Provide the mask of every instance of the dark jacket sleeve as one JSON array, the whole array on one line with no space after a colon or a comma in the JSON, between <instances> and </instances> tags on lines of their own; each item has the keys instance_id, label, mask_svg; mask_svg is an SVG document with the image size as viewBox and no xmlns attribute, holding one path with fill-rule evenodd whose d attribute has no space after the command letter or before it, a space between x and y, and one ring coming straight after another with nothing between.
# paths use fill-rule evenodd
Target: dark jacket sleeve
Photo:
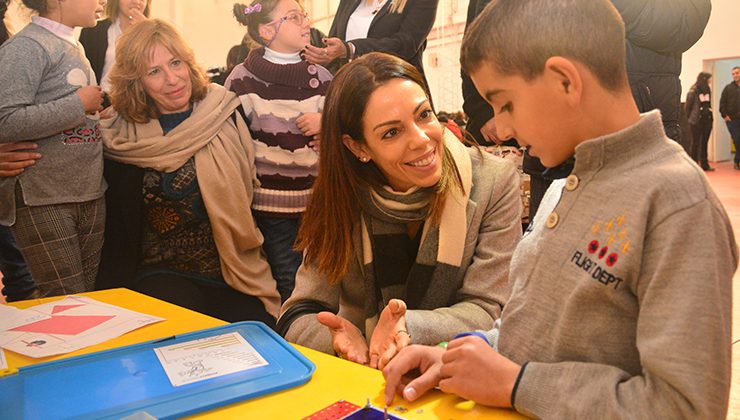
<instances>
[{"instance_id":1,"label":"dark jacket sleeve","mask_svg":"<svg viewBox=\"0 0 740 420\"><path fill-rule=\"evenodd\" d=\"M141 242L141 232L143 220L143 204L142 191L144 170L136 166L120 163L105 159L104 164L104 176L108 184L105 196L106 202L106 225L100 263L96 283L96 290L120 287L132 288L135 282L139 266Z\"/></svg>"},{"instance_id":2,"label":"dark jacket sleeve","mask_svg":"<svg viewBox=\"0 0 740 420\"><path fill-rule=\"evenodd\" d=\"M389 22L397 16L391 12L380 18L384 21L370 27L368 38L351 40L355 47L355 55L357 56L376 51L392 53L408 60L415 56L425 43L426 39L432 28L435 20L438 0L408 0L403 12L400 17L400 21L397 26L390 24L386 25L381 23ZM375 33L383 32L386 36L378 37Z\"/></svg>"},{"instance_id":3,"label":"dark jacket sleeve","mask_svg":"<svg viewBox=\"0 0 740 420\"><path fill-rule=\"evenodd\" d=\"M729 99L730 94L729 90L732 85L727 85L723 90L720 99L719 111L723 119L729 115L729 103L730 97Z\"/></svg>"},{"instance_id":4,"label":"dark jacket sleeve","mask_svg":"<svg viewBox=\"0 0 740 420\"><path fill-rule=\"evenodd\" d=\"M105 57L108 46L107 32L112 22L107 19L98 22L96 26L92 28L84 28L80 33L79 41L83 45L86 56L95 74L98 84L101 82L103 69L105 64Z\"/></svg>"},{"instance_id":5,"label":"dark jacket sleeve","mask_svg":"<svg viewBox=\"0 0 740 420\"><path fill-rule=\"evenodd\" d=\"M699 104L696 89L692 88L687 94L685 106L685 114L688 120L689 124L697 125L699 121Z\"/></svg>"},{"instance_id":6,"label":"dark jacket sleeve","mask_svg":"<svg viewBox=\"0 0 740 420\"><path fill-rule=\"evenodd\" d=\"M662 53L683 53L698 41L702 35L708 21L711 10L711 0L611 0L619 12L625 23L627 38L636 45Z\"/></svg>"},{"instance_id":7,"label":"dark jacket sleeve","mask_svg":"<svg viewBox=\"0 0 740 420\"><path fill-rule=\"evenodd\" d=\"M461 71L463 102L463 110L468 117L468 121L465 129L473 136L477 143L482 144L487 144L480 131L481 127L493 116L493 111L490 105L481 97L468 74L463 69ZM466 22L466 32L469 25L473 22L484 6L488 4L489 0L470 0L468 6Z\"/></svg>"}]
</instances>

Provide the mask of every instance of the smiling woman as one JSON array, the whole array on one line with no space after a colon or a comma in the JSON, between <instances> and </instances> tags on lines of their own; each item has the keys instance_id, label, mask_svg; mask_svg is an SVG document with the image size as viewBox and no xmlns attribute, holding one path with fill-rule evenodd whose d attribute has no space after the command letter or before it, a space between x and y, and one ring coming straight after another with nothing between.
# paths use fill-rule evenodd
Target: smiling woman
<instances>
[{"instance_id":1,"label":"smiling woman","mask_svg":"<svg viewBox=\"0 0 740 420\"><path fill-rule=\"evenodd\" d=\"M521 234L517 176L512 164L464 146L449 132L445 132L432 111L420 72L404 61L388 54L370 53L341 68L328 90L322 121L322 143L319 174L304 219L312 221L301 226L297 247L305 251L305 260L296 277L296 287L291 298L283 305L277 328L290 341L381 369L402 347L412 343L436 344L464 331L489 328L498 317L508 296L508 263Z\"/></svg>"}]
</instances>

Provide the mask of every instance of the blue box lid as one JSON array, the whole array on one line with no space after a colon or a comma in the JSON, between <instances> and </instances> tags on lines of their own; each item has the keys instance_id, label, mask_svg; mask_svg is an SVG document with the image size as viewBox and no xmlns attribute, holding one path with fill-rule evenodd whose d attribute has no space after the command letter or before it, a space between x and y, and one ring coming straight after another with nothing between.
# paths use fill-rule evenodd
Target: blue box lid
<instances>
[{"instance_id":1,"label":"blue box lid","mask_svg":"<svg viewBox=\"0 0 740 420\"><path fill-rule=\"evenodd\" d=\"M147 414L156 418L172 418L185 416L304 384L309 381L315 369L314 364L263 323L247 321L90 354L21 368L18 373L0 379L0 417L10 419L105 419ZM174 344L233 332L238 332L270 364L252 369L177 387L173 387L153 349Z\"/></svg>"}]
</instances>

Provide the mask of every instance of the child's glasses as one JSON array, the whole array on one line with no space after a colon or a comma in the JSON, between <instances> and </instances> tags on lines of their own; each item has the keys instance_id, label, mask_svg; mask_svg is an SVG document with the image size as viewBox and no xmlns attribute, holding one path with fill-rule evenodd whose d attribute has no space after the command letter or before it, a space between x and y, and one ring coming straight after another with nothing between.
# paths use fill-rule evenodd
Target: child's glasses
<instances>
[{"instance_id":1,"label":"child's glasses","mask_svg":"<svg viewBox=\"0 0 740 420\"><path fill-rule=\"evenodd\" d=\"M288 21L293 23L298 26L302 26L305 22L309 20L308 13L304 11L289 11L286 15L275 20L267 24L277 24L273 37L264 45L267 47L275 40L282 24L284 22Z\"/></svg>"},{"instance_id":2,"label":"child's glasses","mask_svg":"<svg viewBox=\"0 0 740 420\"><path fill-rule=\"evenodd\" d=\"M292 11L287 14L269 23L272 24L278 23L278 27L284 22L288 21L294 23L295 25L302 26L309 18L307 12L303 11Z\"/></svg>"}]
</instances>

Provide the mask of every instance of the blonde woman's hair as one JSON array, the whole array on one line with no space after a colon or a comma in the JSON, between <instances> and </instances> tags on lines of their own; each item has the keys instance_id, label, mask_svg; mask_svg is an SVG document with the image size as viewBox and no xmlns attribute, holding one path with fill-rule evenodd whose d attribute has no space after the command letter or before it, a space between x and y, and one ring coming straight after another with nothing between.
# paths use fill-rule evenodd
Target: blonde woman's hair
<instances>
[{"instance_id":1,"label":"blonde woman's hair","mask_svg":"<svg viewBox=\"0 0 740 420\"><path fill-rule=\"evenodd\" d=\"M130 122L145 123L152 119L157 119L160 115L157 107L153 100L146 94L141 80L147 73L150 59L155 45L159 44L169 50L172 55L181 60L188 68L192 83L191 104L201 100L206 96L209 81L203 69L196 64L193 51L186 43L181 35L174 26L167 22L159 19L150 19L139 23L121 35L117 42L115 64L110 73L111 90L110 95L112 105L123 118Z\"/></svg>"},{"instance_id":2,"label":"blonde woman's hair","mask_svg":"<svg viewBox=\"0 0 740 420\"><path fill-rule=\"evenodd\" d=\"M397 13L399 14L404 13L403 12L408 0L388 0L392 2L389 8L389 13Z\"/></svg>"}]
</instances>

